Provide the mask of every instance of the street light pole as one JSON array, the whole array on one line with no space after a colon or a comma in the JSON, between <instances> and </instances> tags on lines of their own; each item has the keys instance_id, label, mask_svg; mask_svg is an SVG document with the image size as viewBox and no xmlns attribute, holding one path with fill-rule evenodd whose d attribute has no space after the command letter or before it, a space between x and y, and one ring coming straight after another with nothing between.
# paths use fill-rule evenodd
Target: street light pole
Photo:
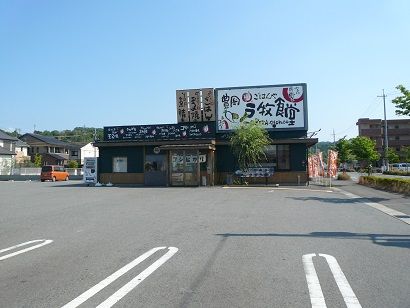
<instances>
[{"instance_id":1,"label":"street light pole","mask_svg":"<svg viewBox=\"0 0 410 308\"><path fill-rule=\"evenodd\" d=\"M377 96L383 98L384 110L384 170L387 171L388 171L389 167L388 156L388 139L387 126L386 111L386 107L385 100L386 96L383 88L383 92L382 96Z\"/></svg>"}]
</instances>

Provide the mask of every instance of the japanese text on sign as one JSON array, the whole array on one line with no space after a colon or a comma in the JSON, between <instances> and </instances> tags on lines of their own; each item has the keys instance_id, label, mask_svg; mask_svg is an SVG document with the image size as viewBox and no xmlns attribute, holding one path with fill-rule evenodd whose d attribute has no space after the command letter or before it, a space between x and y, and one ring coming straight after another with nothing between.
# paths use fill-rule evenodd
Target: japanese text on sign
<instances>
[{"instance_id":1,"label":"japanese text on sign","mask_svg":"<svg viewBox=\"0 0 410 308\"><path fill-rule=\"evenodd\" d=\"M198 122L215 121L215 108L214 95L213 88L205 88L203 89L179 90L176 91L177 119L178 123L193 122Z\"/></svg>"},{"instance_id":2,"label":"japanese text on sign","mask_svg":"<svg viewBox=\"0 0 410 308\"><path fill-rule=\"evenodd\" d=\"M215 129L213 123L205 122L200 123L173 124L153 125L144 125L124 126L104 127L104 140L107 141L124 140L147 141L170 140L208 139L211 139L215 137Z\"/></svg>"},{"instance_id":3,"label":"japanese text on sign","mask_svg":"<svg viewBox=\"0 0 410 308\"><path fill-rule=\"evenodd\" d=\"M241 120L246 121L255 120L263 125L267 129L307 129L306 118L306 84L295 84L294 85L268 86L224 89L216 89L218 124L218 131L229 131L239 126Z\"/></svg>"}]
</instances>

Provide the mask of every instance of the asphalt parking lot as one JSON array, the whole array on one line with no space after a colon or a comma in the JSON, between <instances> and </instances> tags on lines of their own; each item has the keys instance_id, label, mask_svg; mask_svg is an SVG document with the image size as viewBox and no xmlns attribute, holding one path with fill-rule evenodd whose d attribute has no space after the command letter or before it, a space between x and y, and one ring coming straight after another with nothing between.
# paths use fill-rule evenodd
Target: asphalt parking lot
<instances>
[{"instance_id":1,"label":"asphalt parking lot","mask_svg":"<svg viewBox=\"0 0 410 308\"><path fill-rule=\"evenodd\" d=\"M0 307L278 307L357 307L409 307L410 299L410 225L398 219L367 205L365 199L353 198L337 190L319 187L262 187L240 188L207 187L191 188L93 187L86 187L78 181L41 183L34 182L0 182ZM337 187L347 193L348 187ZM375 203L386 201L374 199Z\"/></svg>"}]
</instances>

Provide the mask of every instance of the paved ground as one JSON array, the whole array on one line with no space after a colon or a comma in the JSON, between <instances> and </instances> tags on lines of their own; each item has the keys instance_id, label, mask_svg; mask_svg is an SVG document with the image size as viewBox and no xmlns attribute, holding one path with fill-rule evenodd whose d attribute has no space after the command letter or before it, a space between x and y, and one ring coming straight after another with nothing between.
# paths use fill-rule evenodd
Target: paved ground
<instances>
[{"instance_id":1,"label":"paved ground","mask_svg":"<svg viewBox=\"0 0 410 308\"><path fill-rule=\"evenodd\" d=\"M387 206L391 208L404 213L410 216L410 197L402 194L392 193L384 191L371 188L361 185L356 184L360 175L359 173L351 173L352 179L351 181L335 181L332 186L338 187L344 190L360 196L372 202L377 202ZM375 174L377 176L394 177L389 175ZM401 177L404 178L410 178L408 177Z\"/></svg>"},{"instance_id":2,"label":"paved ground","mask_svg":"<svg viewBox=\"0 0 410 308\"><path fill-rule=\"evenodd\" d=\"M410 225L368 206L360 201L322 187L198 188L152 188L84 187L73 181L66 183L13 182L0 182L0 307L61 307L69 303L68 307L93 307L97 305L123 307L310 307L313 298L316 307L345 307L344 301L365 307L410 307ZM396 195L371 190L351 184L339 188L359 194L378 202L400 207L403 212L408 210L408 199L401 199ZM39 239L48 239L54 242L39 241L5 251L9 247ZM11 254L38 245L43 246L12 256Z\"/></svg>"}]
</instances>

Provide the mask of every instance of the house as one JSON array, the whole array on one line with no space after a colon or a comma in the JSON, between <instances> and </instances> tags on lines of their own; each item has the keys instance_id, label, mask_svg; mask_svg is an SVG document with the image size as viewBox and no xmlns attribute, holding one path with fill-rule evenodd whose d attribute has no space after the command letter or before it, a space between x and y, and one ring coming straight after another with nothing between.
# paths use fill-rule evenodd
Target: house
<instances>
[{"instance_id":1,"label":"house","mask_svg":"<svg viewBox=\"0 0 410 308\"><path fill-rule=\"evenodd\" d=\"M30 156L28 155L29 145L23 141L18 139L18 141L16 141L15 148L16 158L15 156L16 164L22 164L28 161L30 161Z\"/></svg>"},{"instance_id":2,"label":"house","mask_svg":"<svg viewBox=\"0 0 410 308\"><path fill-rule=\"evenodd\" d=\"M11 170L14 164L14 157L16 154L4 148L0 147L0 175L9 175L11 174Z\"/></svg>"},{"instance_id":3,"label":"house","mask_svg":"<svg viewBox=\"0 0 410 308\"><path fill-rule=\"evenodd\" d=\"M11 174L11 168L13 167L15 160L16 153L15 152L16 143L18 140L17 138L10 136L4 132L0 131L0 174L3 175L7 175Z\"/></svg>"},{"instance_id":4,"label":"house","mask_svg":"<svg viewBox=\"0 0 410 308\"><path fill-rule=\"evenodd\" d=\"M83 165L84 163L84 158L87 157L99 157L99 152L98 147L95 147L90 141L90 143L83 145L80 149L80 164Z\"/></svg>"},{"instance_id":5,"label":"house","mask_svg":"<svg viewBox=\"0 0 410 308\"><path fill-rule=\"evenodd\" d=\"M51 136L45 136L37 134L31 133L25 133L20 139L25 142L30 146L29 154L33 163L35 158L37 154L41 155L42 159L42 165L67 165L69 160L78 160L80 147L77 145L61 141Z\"/></svg>"},{"instance_id":6,"label":"house","mask_svg":"<svg viewBox=\"0 0 410 308\"><path fill-rule=\"evenodd\" d=\"M0 147L7 150L11 152L15 152L15 147L16 143L18 140L17 138L9 135L1 131L0 132Z\"/></svg>"}]
</instances>

